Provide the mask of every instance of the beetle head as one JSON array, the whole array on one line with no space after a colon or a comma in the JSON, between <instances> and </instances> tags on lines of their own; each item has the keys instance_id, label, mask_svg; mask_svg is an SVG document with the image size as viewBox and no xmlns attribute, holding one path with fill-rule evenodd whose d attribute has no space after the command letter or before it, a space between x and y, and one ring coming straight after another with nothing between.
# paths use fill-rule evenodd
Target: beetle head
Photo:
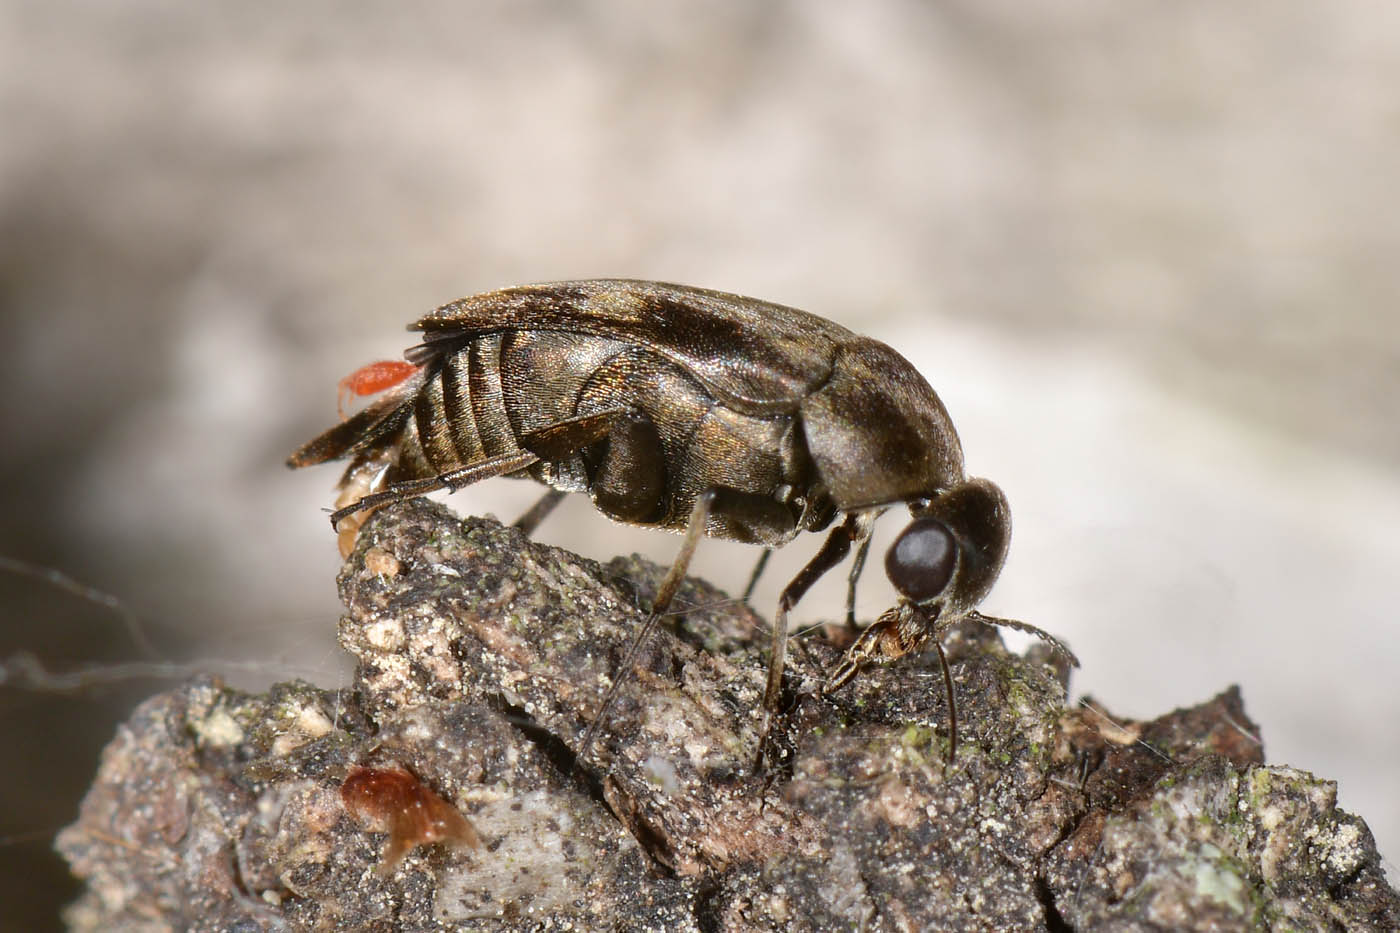
<instances>
[{"instance_id":1,"label":"beetle head","mask_svg":"<svg viewBox=\"0 0 1400 933\"><path fill-rule=\"evenodd\" d=\"M945 618L963 615L975 607L990 590L1003 565L1010 539L1010 513L1005 496L997 486L986 479L971 479L924 503L910 506L914 519L889 548L885 561L888 577L902 596L927 610L934 609Z\"/></svg>"}]
</instances>

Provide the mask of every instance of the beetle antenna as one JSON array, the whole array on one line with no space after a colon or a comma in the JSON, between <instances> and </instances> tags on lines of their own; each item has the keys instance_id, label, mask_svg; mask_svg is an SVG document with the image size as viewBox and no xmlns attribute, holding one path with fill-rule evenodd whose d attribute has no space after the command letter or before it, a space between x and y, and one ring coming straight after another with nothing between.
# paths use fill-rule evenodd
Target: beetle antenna
<instances>
[{"instance_id":1,"label":"beetle antenna","mask_svg":"<svg viewBox=\"0 0 1400 933\"><path fill-rule=\"evenodd\" d=\"M1080 663L1077 657L1064 643L1054 636L1036 626L1022 621L984 615L974 610L966 614L965 618L970 619L990 625L1003 627L1019 631L1036 636L1050 646L1054 651L1062 656L1074 667L1079 667Z\"/></svg>"}]
</instances>

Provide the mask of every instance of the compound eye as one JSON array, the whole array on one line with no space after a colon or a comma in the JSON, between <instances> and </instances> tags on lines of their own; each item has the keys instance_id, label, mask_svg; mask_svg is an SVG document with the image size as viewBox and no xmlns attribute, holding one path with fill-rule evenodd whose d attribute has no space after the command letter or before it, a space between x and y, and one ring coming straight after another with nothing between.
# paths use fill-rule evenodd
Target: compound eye
<instances>
[{"instance_id":1,"label":"compound eye","mask_svg":"<svg viewBox=\"0 0 1400 933\"><path fill-rule=\"evenodd\" d=\"M956 562L957 548L953 535L939 519L926 517L915 520L901 533L886 555L886 570L889 578L897 590L907 598L920 603L933 599L943 592L953 574Z\"/></svg>"}]
</instances>

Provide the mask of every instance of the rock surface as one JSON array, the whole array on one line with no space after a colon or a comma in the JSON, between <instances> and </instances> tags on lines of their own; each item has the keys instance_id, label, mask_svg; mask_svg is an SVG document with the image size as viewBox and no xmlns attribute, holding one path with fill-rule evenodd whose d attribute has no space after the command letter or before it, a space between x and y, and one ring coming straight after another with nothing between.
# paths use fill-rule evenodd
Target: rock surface
<instances>
[{"instance_id":1,"label":"rock surface","mask_svg":"<svg viewBox=\"0 0 1400 933\"><path fill-rule=\"evenodd\" d=\"M490 520L459 518L421 499L375 514L342 572L340 643L359 660L355 687L335 693L291 682L254 697L203 679L146 701L112 740L78 819L57 842L88 891L66 914L72 929L597 930L1392 930L1400 928L1400 896L1387 884L1366 823L1335 807L1335 784L1286 767L1269 766L1236 690L1146 723L1116 720L1089 702L1065 709L1065 674L1041 646L1022 658L1007 653L994 631L968 622L945 641L955 678L960 728L956 761L947 764L948 712L936 659L916 658L866 670L847 688L824 697L816 689L839 649L821 638L807 639L788 661L788 713L776 731L787 758L766 776L752 770L765 672L763 620L715 589L692 579L676 599L688 612L666 620L640 652L586 759L575 754L663 569L629 558L601 565L530 541ZM481 847L422 845L394 864L382 862L385 840L347 812L339 787L355 767L404 768L471 820Z\"/></svg>"}]
</instances>

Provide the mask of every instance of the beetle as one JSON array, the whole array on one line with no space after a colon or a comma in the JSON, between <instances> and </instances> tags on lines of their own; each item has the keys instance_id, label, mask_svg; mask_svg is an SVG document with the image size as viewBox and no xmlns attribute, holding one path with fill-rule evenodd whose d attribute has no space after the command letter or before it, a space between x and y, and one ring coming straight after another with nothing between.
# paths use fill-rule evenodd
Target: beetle
<instances>
[{"instance_id":1,"label":"beetle","mask_svg":"<svg viewBox=\"0 0 1400 933\"><path fill-rule=\"evenodd\" d=\"M651 281L604 279L528 285L489 292L448 303L409 326L423 335L396 370L376 363L342 381L342 391L384 394L296 451L287 462L292 468L348 458L332 523L341 529L344 550L365 510L444 487L454 489L497 475L533 478L552 490L516 525L531 530L564 493L585 492L599 511L615 521L684 533L684 542L623 662L623 671L673 596L703 535L777 548L804 532L830 530L820 550L781 591L772 629L759 758L779 707L789 612L811 585L858 547L851 587L860 573L875 518L891 506L906 505L912 520L890 547L884 563L899 602L856 639L822 688L834 692L870 661L893 658L933 643L942 659L950 713L950 751L957 741L952 685L938 637L959 619L970 618L1032 632L1077 664L1066 646L1034 626L975 612L1001 571L1011 536L1007 498L992 481L966 477L959 437L939 397L913 366L889 346L801 310L722 292ZM577 753L581 760L622 679L616 677Z\"/></svg>"}]
</instances>

